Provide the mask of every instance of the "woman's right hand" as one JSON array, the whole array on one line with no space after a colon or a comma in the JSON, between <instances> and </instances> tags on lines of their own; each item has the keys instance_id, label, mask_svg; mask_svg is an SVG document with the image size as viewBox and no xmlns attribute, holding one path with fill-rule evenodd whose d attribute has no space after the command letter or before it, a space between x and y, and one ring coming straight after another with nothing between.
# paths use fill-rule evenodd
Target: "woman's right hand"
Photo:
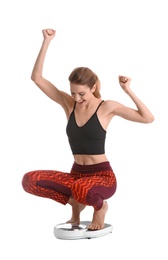
<instances>
[{"instance_id":1,"label":"woman's right hand","mask_svg":"<svg viewBox=\"0 0 168 260\"><path fill-rule=\"evenodd\" d=\"M49 28L47 29L43 29L42 31L44 39L52 40L55 36L56 32L57 31Z\"/></svg>"}]
</instances>

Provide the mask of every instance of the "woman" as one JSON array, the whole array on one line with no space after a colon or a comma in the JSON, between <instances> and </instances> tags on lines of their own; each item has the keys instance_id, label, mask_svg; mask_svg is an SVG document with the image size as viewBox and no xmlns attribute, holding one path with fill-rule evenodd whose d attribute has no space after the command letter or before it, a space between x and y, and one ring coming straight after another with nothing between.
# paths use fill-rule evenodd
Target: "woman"
<instances>
[{"instance_id":1,"label":"woman","mask_svg":"<svg viewBox=\"0 0 168 260\"><path fill-rule=\"evenodd\" d=\"M69 76L70 88L71 95L60 90L49 81L44 78L42 74L45 57L51 40L55 37L56 31L51 29L46 29L42 31L43 35L43 40L41 48L33 69L31 78L34 82L46 95L57 103L62 106L67 118L67 126L66 130L70 146L74 157L74 161L70 173L66 173L52 170L39 170L26 173L23 177L22 184L25 191L35 195L52 199L64 205L68 203L72 206L72 216L68 223L76 224L80 224L80 214L86 205L92 206L94 209L93 217L88 229L93 230L98 230L104 227L105 216L108 208L107 199L113 196L116 190L116 178L111 166L105 154L104 146L107 128L111 120L115 115L131 121L143 123L153 123L154 117L149 110L133 92L130 88L131 79L124 76L119 76L119 83L122 88L135 104L138 109L133 109L115 101L109 100L105 101L101 99L100 91L100 83L97 75L88 68L84 67L79 67L74 69Z\"/></svg>"}]
</instances>

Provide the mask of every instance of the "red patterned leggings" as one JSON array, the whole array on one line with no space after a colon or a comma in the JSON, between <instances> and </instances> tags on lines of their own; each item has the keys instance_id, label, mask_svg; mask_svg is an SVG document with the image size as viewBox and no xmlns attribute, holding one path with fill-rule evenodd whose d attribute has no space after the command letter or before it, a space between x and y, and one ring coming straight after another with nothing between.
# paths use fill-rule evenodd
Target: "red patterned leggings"
<instances>
[{"instance_id":1,"label":"red patterned leggings","mask_svg":"<svg viewBox=\"0 0 168 260\"><path fill-rule=\"evenodd\" d=\"M40 170L32 171L27 173L23 176L22 183L23 189L27 192L38 196L52 199L58 202L63 204L67 204L70 196L74 198L77 202L82 204L87 205L93 206L95 210L99 210L102 206L104 200L109 198L115 193L117 184L115 175L108 161L92 165L79 165L74 163L70 172L71 173L67 173L53 170Z\"/></svg>"}]
</instances>

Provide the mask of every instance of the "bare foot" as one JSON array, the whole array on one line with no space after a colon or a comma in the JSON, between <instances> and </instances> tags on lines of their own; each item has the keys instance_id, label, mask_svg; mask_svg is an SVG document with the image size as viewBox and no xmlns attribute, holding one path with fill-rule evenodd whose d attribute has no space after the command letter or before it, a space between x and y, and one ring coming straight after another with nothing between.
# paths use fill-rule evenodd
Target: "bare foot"
<instances>
[{"instance_id":1,"label":"bare foot","mask_svg":"<svg viewBox=\"0 0 168 260\"><path fill-rule=\"evenodd\" d=\"M71 219L66 222L66 223L70 223L74 225L79 225L80 223L80 214L81 212L85 207L86 206L77 202L72 198L71 197L68 203L72 206L72 215Z\"/></svg>"},{"instance_id":2,"label":"bare foot","mask_svg":"<svg viewBox=\"0 0 168 260\"><path fill-rule=\"evenodd\" d=\"M104 225L105 216L108 209L108 205L106 201L104 201L103 204L102 208L99 210L98 211L94 210L93 218L91 223L88 227L89 230L98 230L103 229Z\"/></svg>"}]
</instances>

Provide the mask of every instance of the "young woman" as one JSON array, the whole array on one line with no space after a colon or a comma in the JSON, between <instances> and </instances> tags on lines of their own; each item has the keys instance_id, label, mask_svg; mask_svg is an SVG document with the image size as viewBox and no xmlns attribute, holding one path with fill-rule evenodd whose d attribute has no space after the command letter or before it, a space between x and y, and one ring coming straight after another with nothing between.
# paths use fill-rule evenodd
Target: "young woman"
<instances>
[{"instance_id":1,"label":"young woman","mask_svg":"<svg viewBox=\"0 0 168 260\"><path fill-rule=\"evenodd\" d=\"M153 123L154 117L149 110L133 92L130 87L131 78L119 75L119 84L125 92L133 101L138 109L127 107L118 102L110 100L102 100L100 93L100 83L98 77L93 71L86 67L79 67L74 69L69 76L70 88L70 95L60 90L49 81L43 77L42 71L45 58L51 40L55 37L56 31L51 29L45 29L42 31L44 39L33 69L31 78L34 82L46 95L57 103L62 106L67 118L67 125L66 130L70 146L74 157L74 161L70 173L65 173L60 171L48 170L38 170L29 172L24 175L22 181L22 185L25 191L38 196L52 199L64 205L68 203L72 206L72 216L68 223L76 224L80 224L80 214L86 205L92 206L94 210L93 217L88 229L93 230L102 229L104 226L105 217L108 207L107 200L115 193L117 184L115 175L105 153L105 140L107 128L111 120L115 115L131 121L143 123Z\"/></svg>"}]
</instances>

